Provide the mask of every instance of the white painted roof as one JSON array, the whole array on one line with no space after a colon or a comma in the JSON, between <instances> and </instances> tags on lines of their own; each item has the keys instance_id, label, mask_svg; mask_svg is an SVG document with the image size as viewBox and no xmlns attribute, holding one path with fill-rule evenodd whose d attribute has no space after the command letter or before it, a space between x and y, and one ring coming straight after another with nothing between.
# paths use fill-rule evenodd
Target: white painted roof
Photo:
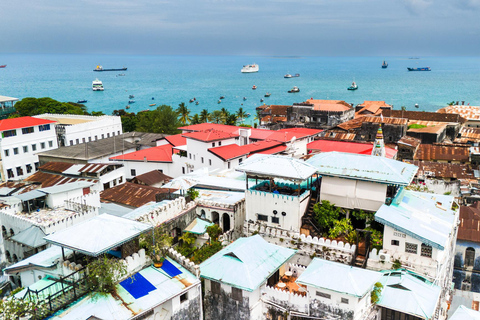
<instances>
[{"instance_id":1,"label":"white painted roof","mask_svg":"<svg viewBox=\"0 0 480 320\"><path fill-rule=\"evenodd\" d=\"M48 268L52 267L61 260L62 256L62 251L61 247L57 246L52 246L38 253L9 266L4 269L8 274L9 272L14 273L19 271L17 270L23 269L29 267L35 267ZM65 249L64 251L66 259L67 258L74 252L69 249Z\"/></svg>"},{"instance_id":2,"label":"white painted roof","mask_svg":"<svg viewBox=\"0 0 480 320\"><path fill-rule=\"evenodd\" d=\"M5 96L0 96L0 103L14 101L18 101L19 99L17 98Z\"/></svg>"},{"instance_id":3,"label":"white painted roof","mask_svg":"<svg viewBox=\"0 0 480 320\"><path fill-rule=\"evenodd\" d=\"M457 308L457 309L454 314L450 317L449 316L449 320L480 320L480 312L475 310L470 309L462 305Z\"/></svg>"}]
</instances>

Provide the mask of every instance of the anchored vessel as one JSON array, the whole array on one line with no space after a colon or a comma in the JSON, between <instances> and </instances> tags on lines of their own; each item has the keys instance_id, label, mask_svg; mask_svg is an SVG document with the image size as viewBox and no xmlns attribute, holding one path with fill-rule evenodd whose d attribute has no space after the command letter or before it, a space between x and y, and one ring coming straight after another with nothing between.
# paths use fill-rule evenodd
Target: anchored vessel
<instances>
[{"instance_id":1,"label":"anchored vessel","mask_svg":"<svg viewBox=\"0 0 480 320\"><path fill-rule=\"evenodd\" d=\"M410 71L431 71L431 68L429 67L421 67L419 68L407 68L409 72Z\"/></svg>"},{"instance_id":2,"label":"anchored vessel","mask_svg":"<svg viewBox=\"0 0 480 320\"><path fill-rule=\"evenodd\" d=\"M354 82L356 81L353 81L351 86L346 89L349 90L356 90L358 89L358 85Z\"/></svg>"},{"instance_id":3,"label":"anchored vessel","mask_svg":"<svg viewBox=\"0 0 480 320\"><path fill-rule=\"evenodd\" d=\"M97 66L93 71L101 72L102 71L126 71L127 69L126 67L120 68L104 69L101 65L97 65Z\"/></svg>"},{"instance_id":4,"label":"anchored vessel","mask_svg":"<svg viewBox=\"0 0 480 320\"><path fill-rule=\"evenodd\" d=\"M384 60L382 64L382 68L387 68L388 67L388 63Z\"/></svg>"},{"instance_id":5,"label":"anchored vessel","mask_svg":"<svg viewBox=\"0 0 480 320\"><path fill-rule=\"evenodd\" d=\"M288 93L293 93L300 92L300 89L296 86L295 86L290 90L289 89Z\"/></svg>"},{"instance_id":6,"label":"anchored vessel","mask_svg":"<svg viewBox=\"0 0 480 320\"><path fill-rule=\"evenodd\" d=\"M101 81L97 79L96 78L93 82L92 80L92 90L95 91L104 91L104 89L102 81Z\"/></svg>"},{"instance_id":7,"label":"anchored vessel","mask_svg":"<svg viewBox=\"0 0 480 320\"><path fill-rule=\"evenodd\" d=\"M242 73L252 73L257 72L259 71L259 67L256 63L249 65L244 65L242 69L241 70Z\"/></svg>"}]
</instances>

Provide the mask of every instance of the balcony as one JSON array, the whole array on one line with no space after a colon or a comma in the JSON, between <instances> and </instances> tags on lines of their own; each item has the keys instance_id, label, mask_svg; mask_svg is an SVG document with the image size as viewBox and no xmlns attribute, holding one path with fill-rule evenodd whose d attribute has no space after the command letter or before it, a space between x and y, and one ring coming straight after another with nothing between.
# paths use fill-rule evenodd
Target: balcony
<instances>
[{"instance_id":1,"label":"balcony","mask_svg":"<svg viewBox=\"0 0 480 320\"><path fill-rule=\"evenodd\" d=\"M296 283L298 276L293 275L292 272L288 271L280 278L280 280L275 284L274 288L283 291L298 295L304 297L307 295L307 291L306 286L299 284Z\"/></svg>"}]
</instances>

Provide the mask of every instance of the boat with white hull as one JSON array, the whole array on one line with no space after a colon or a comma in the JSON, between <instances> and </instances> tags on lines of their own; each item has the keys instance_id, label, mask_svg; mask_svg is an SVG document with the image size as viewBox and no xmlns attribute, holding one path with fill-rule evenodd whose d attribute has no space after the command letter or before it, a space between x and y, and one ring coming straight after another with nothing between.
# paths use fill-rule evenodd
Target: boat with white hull
<instances>
[{"instance_id":1,"label":"boat with white hull","mask_svg":"<svg viewBox=\"0 0 480 320\"><path fill-rule=\"evenodd\" d=\"M252 73L257 72L259 71L259 67L256 63L249 65L244 65L242 69L241 70L242 73Z\"/></svg>"}]
</instances>

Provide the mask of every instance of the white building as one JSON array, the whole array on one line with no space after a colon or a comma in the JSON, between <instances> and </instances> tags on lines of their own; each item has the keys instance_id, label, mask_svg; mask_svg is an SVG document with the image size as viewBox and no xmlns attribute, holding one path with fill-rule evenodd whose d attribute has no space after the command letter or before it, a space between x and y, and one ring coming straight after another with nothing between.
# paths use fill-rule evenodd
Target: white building
<instances>
[{"instance_id":1,"label":"white building","mask_svg":"<svg viewBox=\"0 0 480 320\"><path fill-rule=\"evenodd\" d=\"M58 146L54 128L54 121L30 117L21 117L15 118L0 120L0 130L2 137L0 141L0 148L2 181L13 180L20 180L25 178L37 171L39 166L39 159L36 153L56 149Z\"/></svg>"},{"instance_id":2,"label":"white building","mask_svg":"<svg viewBox=\"0 0 480 320\"><path fill-rule=\"evenodd\" d=\"M58 139L58 146L70 146L82 143L94 141L119 135L123 133L122 129L121 118L120 116L111 116L107 115L99 116L80 115L60 114L43 114L35 116L37 118L55 121L56 123L55 128Z\"/></svg>"}]
</instances>

